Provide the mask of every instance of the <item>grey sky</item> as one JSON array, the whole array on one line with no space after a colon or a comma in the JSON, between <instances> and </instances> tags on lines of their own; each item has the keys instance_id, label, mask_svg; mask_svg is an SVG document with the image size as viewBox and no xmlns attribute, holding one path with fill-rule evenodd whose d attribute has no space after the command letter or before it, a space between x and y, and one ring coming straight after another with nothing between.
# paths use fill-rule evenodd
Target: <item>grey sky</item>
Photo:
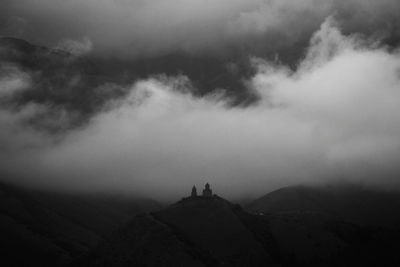
<instances>
[{"instance_id":1,"label":"grey sky","mask_svg":"<svg viewBox=\"0 0 400 267\"><path fill-rule=\"evenodd\" d=\"M184 75L178 76L157 75L126 86L127 96L121 99L112 99L84 125L62 134L53 135L25 124L33 117L53 111L48 104L28 103L17 109L0 108L0 171L8 181L61 190L103 191L109 190L156 196L163 199L175 198L187 193L193 184L211 183L216 191L225 197L236 197L246 194L258 195L282 186L303 183L322 183L339 180L395 187L399 187L400 131L400 50L390 48L379 42L389 29L396 31L396 20L385 21L398 7L397 1L295 1L208 1L204 0L132 1L77 1L23 0L8 3L5 30L12 29L22 37L33 39L82 55L93 49L98 52L120 51L117 56L135 57L181 49L192 52L220 49L229 44L242 44L254 39L264 43L271 36L278 36L271 42L284 42L304 37L300 33L309 32L307 48L295 71L279 61L272 62L248 53L255 72L246 82L247 88L260 96L260 101L247 107L232 107L226 97L215 92L200 98L191 94L192 81ZM3 64L0 79L0 101L21 90L29 90L32 74L20 68ZM69 117L62 110L51 118L59 124L67 123ZM351 17L344 17L344 7L352 9ZM377 32L367 27L368 23L376 26ZM103 89L112 88L114 84L105 84ZM299 19L306 14L311 14L307 20Z\"/></svg>"}]
</instances>

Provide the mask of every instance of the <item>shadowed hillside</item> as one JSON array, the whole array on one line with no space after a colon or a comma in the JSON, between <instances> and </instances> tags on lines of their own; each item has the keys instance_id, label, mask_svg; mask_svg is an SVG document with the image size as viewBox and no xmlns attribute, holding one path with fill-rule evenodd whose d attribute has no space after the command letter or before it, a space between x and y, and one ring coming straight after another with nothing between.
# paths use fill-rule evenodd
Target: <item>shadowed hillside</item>
<instances>
[{"instance_id":1,"label":"shadowed hillside","mask_svg":"<svg viewBox=\"0 0 400 267\"><path fill-rule=\"evenodd\" d=\"M160 211L151 214L138 216L114 234L110 240L105 242L87 256L80 259L72 264L78 266L359 266L380 266L385 263L390 265L400 263L400 259L396 252L400 235L399 231L376 227L367 227L340 220L330 215L314 212L295 211L260 214L248 213L240 207L214 195L210 197L192 197L186 198Z\"/></svg>"},{"instance_id":2,"label":"shadowed hillside","mask_svg":"<svg viewBox=\"0 0 400 267\"><path fill-rule=\"evenodd\" d=\"M246 266L262 266L271 261L269 256L250 230L242 222L235 212L236 207L222 198L216 196L207 198L203 197L187 198L160 211L144 216L138 216L124 228L114 234L110 242L106 242L86 259L81 262L79 266L110 266L110 262L114 266L193 266Z\"/></svg>"},{"instance_id":3,"label":"shadowed hillside","mask_svg":"<svg viewBox=\"0 0 400 267\"><path fill-rule=\"evenodd\" d=\"M0 231L2 238L0 239L1 257L5 262L9 262L10 266L52 266L63 265L79 255L92 249L100 242L108 238L112 231L132 218L135 214L158 209L159 205L152 200L100 195L73 195L42 192L29 190L7 185L0 184Z\"/></svg>"},{"instance_id":4,"label":"shadowed hillside","mask_svg":"<svg viewBox=\"0 0 400 267\"><path fill-rule=\"evenodd\" d=\"M377 189L373 189L354 185L334 185L332 186L320 186L322 187L300 186L286 187L272 192L246 205L246 209L253 212L272 213L280 213L297 212L295 213L308 212L317 213L337 219L351 222L362 225L374 225L388 227L400 228L400 194L396 192L385 191Z\"/></svg>"},{"instance_id":5,"label":"shadowed hillside","mask_svg":"<svg viewBox=\"0 0 400 267\"><path fill-rule=\"evenodd\" d=\"M191 243L210 254L220 265L234 265L241 266L245 265L256 266L269 261L269 257L252 233L242 222L236 214L234 205L221 198L215 196L211 198L205 198L201 197L185 199L161 211L154 214L156 218L168 225L178 233L186 238Z\"/></svg>"}]
</instances>

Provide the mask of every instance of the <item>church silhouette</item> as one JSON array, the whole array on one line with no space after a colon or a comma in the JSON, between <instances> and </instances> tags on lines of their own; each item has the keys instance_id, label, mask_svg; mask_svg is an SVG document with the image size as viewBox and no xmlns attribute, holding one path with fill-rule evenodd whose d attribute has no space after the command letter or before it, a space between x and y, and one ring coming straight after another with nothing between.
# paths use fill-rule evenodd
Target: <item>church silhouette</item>
<instances>
[{"instance_id":1,"label":"church silhouette","mask_svg":"<svg viewBox=\"0 0 400 267\"><path fill-rule=\"evenodd\" d=\"M212 191L210 187L209 183L206 183L205 188L204 188L202 193L202 197L212 197ZM197 194L197 190L195 184L192 188L191 197L193 198L200 197Z\"/></svg>"}]
</instances>

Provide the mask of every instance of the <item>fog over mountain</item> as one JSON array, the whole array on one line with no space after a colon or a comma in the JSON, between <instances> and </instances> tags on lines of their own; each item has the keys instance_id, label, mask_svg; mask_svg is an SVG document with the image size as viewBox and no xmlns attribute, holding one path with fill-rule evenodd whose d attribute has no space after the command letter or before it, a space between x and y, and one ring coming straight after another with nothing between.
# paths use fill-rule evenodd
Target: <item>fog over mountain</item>
<instances>
[{"instance_id":1,"label":"fog over mountain","mask_svg":"<svg viewBox=\"0 0 400 267\"><path fill-rule=\"evenodd\" d=\"M230 198L261 195L283 186L308 183L324 184L339 181L398 189L400 169L400 61L399 43L400 29L400 3L395 0L362 0L243 1L171 0L165 1L119 0L115 1L7 0L0 3L0 34L4 37L0 43L0 176L3 181L53 190L122 192L168 200L184 195L193 184L210 182L220 195Z\"/></svg>"},{"instance_id":2,"label":"fog over mountain","mask_svg":"<svg viewBox=\"0 0 400 267\"><path fill-rule=\"evenodd\" d=\"M223 54L226 49L251 49L251 53L260 53L271 52L283 46L291 46L306 40L319 26L327 16L336 15L340 18L346 31L382 35L395 35L398 39L399 33L398 11L400 4L395 0L318 0L303 0L299 1L281 0L213 0L169 0L165 1L123 0L112 1L106 0L69 1L53 0L18 1L6 0L2 2L2 30L6 34L27 38L32 41L52 46L68 47L72 50L88 52L92 47L96 52L114 55L140 57L145 55L149 56L181 50L193 53L199 52L208 53L212 51Z\"/></svg>"}]
</instances>

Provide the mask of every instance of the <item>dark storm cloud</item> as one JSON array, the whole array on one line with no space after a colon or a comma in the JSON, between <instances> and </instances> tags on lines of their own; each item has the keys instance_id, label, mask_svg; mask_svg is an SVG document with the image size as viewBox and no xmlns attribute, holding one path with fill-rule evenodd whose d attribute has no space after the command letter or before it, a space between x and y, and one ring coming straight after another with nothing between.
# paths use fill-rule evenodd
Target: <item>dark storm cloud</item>
<instances>
[{"instance_id":1,"label":"dark storm cloud","mask_svg":"<svg viewBox=\"0 0 400 267\"><path fill-rule=\"evenodd\" d=\"M309 38L311 33L315 31L327 16L334 14L342 21L344 29L350 32L364 32L370 34L399 35L399 19L400 3L396 0L302 0L298 1L280 0L161 0L87 0L83 1L73 0L68 1L56 0L25 0L15 1L7 0L2 2L2 34L10 34L55 47L61 43L75 43L82 48L82 39L91 42L95 51L113 54L137 56L150 55L182 50L192 52L208 50L222 51L229 47L236 47L271 52L275 49L296 44Z\"/></svg>"},{"instance_id":2,"label":"dark storm cloud","mask_svg":"<svg viewBox=\"0 0 400 267\"><path fill-rule=\"evenodd\" d=\"M400 96L400 53L379 45L376 41L365 39L357 35L344 36L333 19L329 17L312 37L305 57L295 71L283 65L258 58L251 59L257 72L247 83L260 97L259 103L248 107L231 107L225 98L216 94L198 98L189 93L190 81L186 76L159 76L139 81L131 86L127 97L109 102L107 109L93 117L88 125L70 132L61 139L56 140L35 130L23 128L24 117L42 110L37 106L27 106L16 113L1 111L1 143L9 148L0 153L1 170L20 183L69 190L110 190L134 192L164 198L181 196L194 184L210 182L221 195L231 197L243 193L262 194L269 190L282 186L307 182L322 183L338 179L398 188L400 139ZM1 83L7 85L6 95L23 86L13 78L2 79Z\"/></svg>"},{"instance_id":3,"label":"dark storm cloud","mask_svg":"<svg viewBox=\"0 0 400 267\"><path fill-rule=\"evenodd\" d=\"M306 182L324 182L338 179L398 187L400 138L399 117L400 108L399 82L400 56L396 46L400 37L399 0L300 0L163 0L68 0L6 0L0 2L0 34L16 36L69 52L73 60L58 60L59 55L38 62L26 60L29 66L0 62L0 176L13 182L59 189L93 191L111 190L150 194L159 193L159 197L175 197L184 193L194 184L210 182L221 195L236 196L241 193L261 194L276 187ZM156 62L149 58L177 51L190 52L203 60L203 55L238 51L251 58L253 70L245 76L235 60L223 62L205 60L197 66L190 57L184 60L183 76L162 69L182 60L173 55ZM140 60L132 72L120 71L107 61L105 69L84 56L91 53ZM259 97L258 102L246 107L236 107L225 93L241 82L246 76L248 88L237 87L242 91L249 90ZM215 62L229 69L235 81L219 84L221 69ZM210 80L208 86L213 88L195 96L199 79ZM10 107L7 103L18 96L20 103ZM273 63L267 60L275 54L279 54ZM164 75L146 77L150 74L166 72ZM51 132L52 127L69 131ZM75 123L83 117L84 123Z\"/></svg>"}]
</instances>

